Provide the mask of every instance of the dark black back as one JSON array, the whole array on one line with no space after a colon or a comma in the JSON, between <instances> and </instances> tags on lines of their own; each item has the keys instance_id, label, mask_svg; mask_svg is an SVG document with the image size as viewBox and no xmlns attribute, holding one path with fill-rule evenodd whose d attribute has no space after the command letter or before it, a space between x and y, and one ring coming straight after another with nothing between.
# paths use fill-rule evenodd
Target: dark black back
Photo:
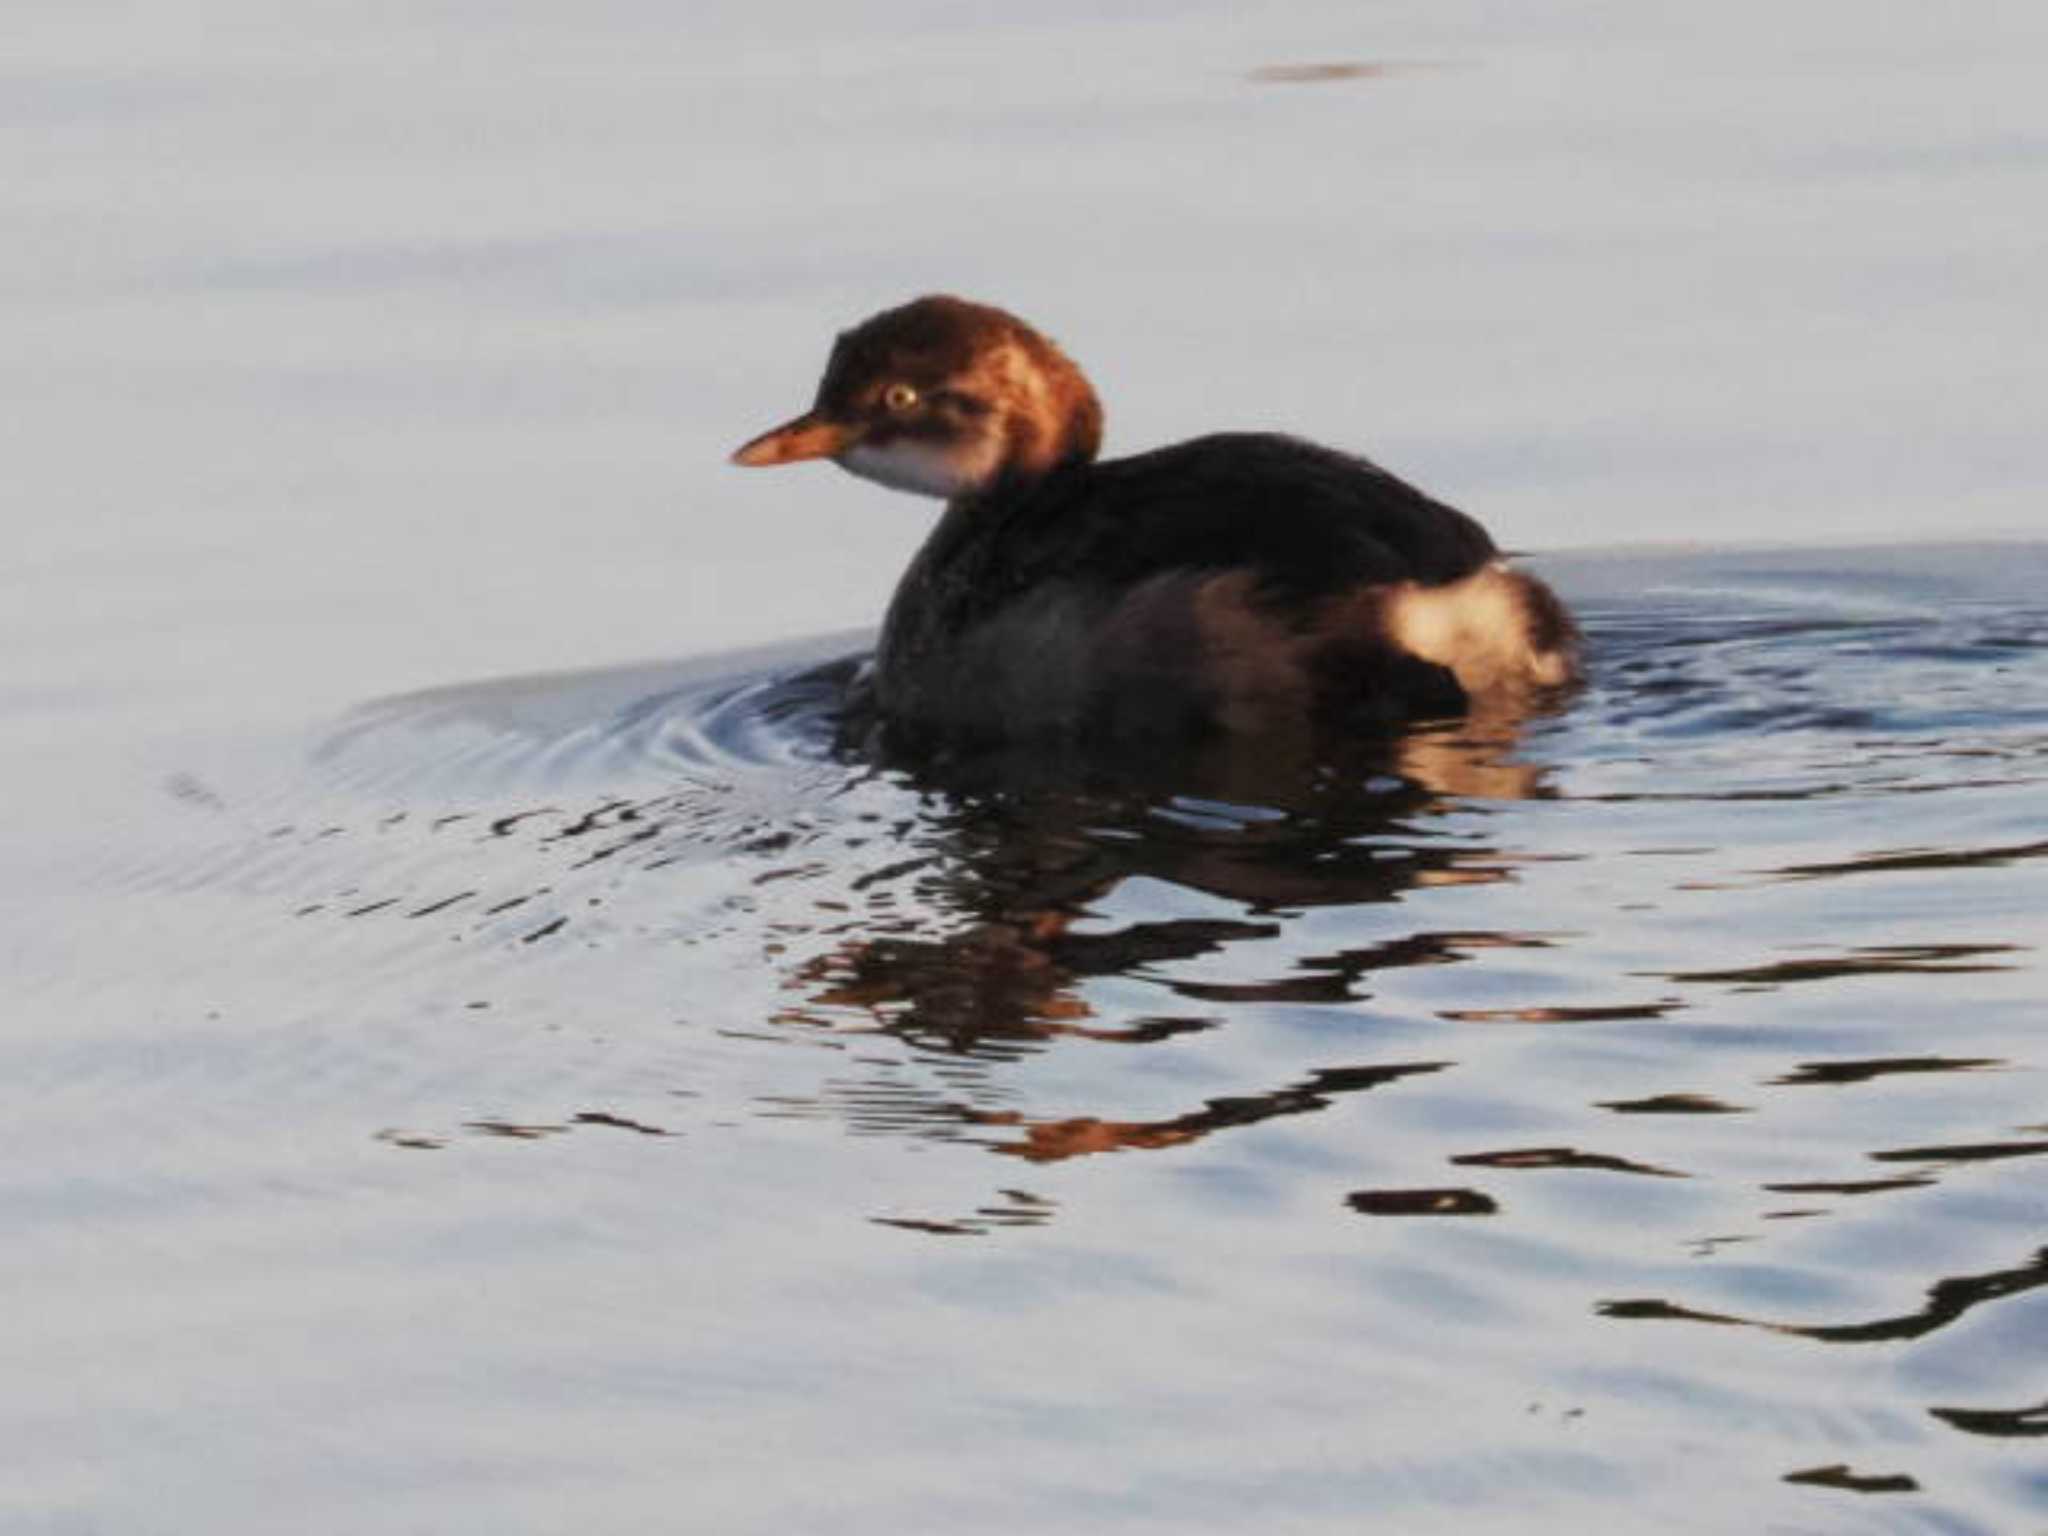
<instances>
[{"instance_id":1,"label":"dark black back","mask_svg":"<svg viewBox=\"0 0 2048 1536\"><path fill-rule=\"evenodd\" d=\"M1257 573L1261 589L1282 605L1355 587L1409 581L1433 586L1468 576L1497 555L1496 546L1481 525L1367 461L1297 439L1271 434L1215 434L1137 456L1075 468L1016 491L1001 489L959 509L964 515L955 537L982 547L981 559L961 550L982 573L975 587L984 601L1047 581L1069 581L1093 588L1121 589L1163 571L1243 569Z\"/></svg>"}]
</instances>

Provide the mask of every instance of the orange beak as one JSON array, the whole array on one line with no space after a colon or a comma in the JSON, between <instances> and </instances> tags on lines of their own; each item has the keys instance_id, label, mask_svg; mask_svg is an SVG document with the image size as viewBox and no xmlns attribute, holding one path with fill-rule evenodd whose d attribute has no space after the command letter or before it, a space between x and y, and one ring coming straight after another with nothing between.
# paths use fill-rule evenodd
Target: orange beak
<instances>
[{"instance_id":1,"label":"orange beak","mask_svg":"<svg viewBox=\"0 0 2048 1536\"><path fill-rule=\"evenodd\" d=\"M768 467L806 460L836 457L857 442L861 433L857 426L828 419L812 410L751 439L732 454L730 462L747 467Z\"/></svg>"}]
</instances>

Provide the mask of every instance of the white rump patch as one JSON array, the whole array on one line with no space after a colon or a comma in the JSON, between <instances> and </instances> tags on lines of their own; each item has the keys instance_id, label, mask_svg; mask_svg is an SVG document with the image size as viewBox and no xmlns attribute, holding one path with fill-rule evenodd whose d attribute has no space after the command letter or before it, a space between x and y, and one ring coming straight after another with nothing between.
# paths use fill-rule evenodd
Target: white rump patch
<instances>
[{"instance_id":1,"label":"white rump patch","mask_svg":"<svg viewBox=\"0 0 2048 1536\"><path fill-rule=\"evenodd\" d=\"M1403 649L1451 670L1468 694L1479 694L1504 687L1553 686L1570 680L1572 663L1566 651L1538 646L1532 633L1532 601L1527 594L1528 579L1495 562L1459 582L1433 587L1406 584L1394 591L1385 613L1389 636Z\"/></svg>"}]
</instances>

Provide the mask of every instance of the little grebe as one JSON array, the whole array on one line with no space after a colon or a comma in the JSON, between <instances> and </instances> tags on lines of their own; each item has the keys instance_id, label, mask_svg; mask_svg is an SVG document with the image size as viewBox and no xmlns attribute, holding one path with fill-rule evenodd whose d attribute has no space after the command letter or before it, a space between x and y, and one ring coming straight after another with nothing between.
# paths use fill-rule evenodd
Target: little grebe
<instances>
[{"instance_id":1,"label":"little grebe","mask_svg":"<svg viewBox=\"0 0 2048 1536\"><path fill-rule=\"evenodd\" d=\"M1365 460L1280 434L1210 435L1132 457L1097 463L1103 412L1085 376L1052 342L1002 309L933 295L878 314L837 337L811 410L747 442L732 458L749 467L828 457L853 474L950 503L899 584L880 633L872 689L882 720L915 738L988 743L1062 737L1131 742L1209 732L1369 731L1420 716L1456 713L1476 696L1532 693L1573 679L1576 627L1543 583L1508 569L1482 526Z\"/></svg>"}]
</instances>

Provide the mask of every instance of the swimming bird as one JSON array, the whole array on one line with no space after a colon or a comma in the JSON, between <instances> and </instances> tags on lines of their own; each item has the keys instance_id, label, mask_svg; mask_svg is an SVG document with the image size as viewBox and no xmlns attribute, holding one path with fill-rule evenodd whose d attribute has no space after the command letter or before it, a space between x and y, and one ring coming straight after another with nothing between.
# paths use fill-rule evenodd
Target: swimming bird
<instances>
[{"instance_id":1,"label":"swimming bird","mask_svg":"<svg viewBox=\"0 0 2048 1536\"><path fill-rule=\"evenodd\" d=\"M882 625L872 674L873 704L888 728L914 741L995 746L1054 740L1152 745L1192 737L1385 732L1410 719L1457 714L1476 698L1536 696L1575 679L1577 631L1564 606L1542 582L1508 567L1482 525L1364 459L1282 434L1226 432L1115 460L1098 460L1104 414L1089 380L1058 346L1014 315L992 306L934 294L879 313L837 336L811 409L743 444L733 462L758 467L821 459L892 488L944 498L948 506L901 579Z\"/></svg>"}]
</instances>

